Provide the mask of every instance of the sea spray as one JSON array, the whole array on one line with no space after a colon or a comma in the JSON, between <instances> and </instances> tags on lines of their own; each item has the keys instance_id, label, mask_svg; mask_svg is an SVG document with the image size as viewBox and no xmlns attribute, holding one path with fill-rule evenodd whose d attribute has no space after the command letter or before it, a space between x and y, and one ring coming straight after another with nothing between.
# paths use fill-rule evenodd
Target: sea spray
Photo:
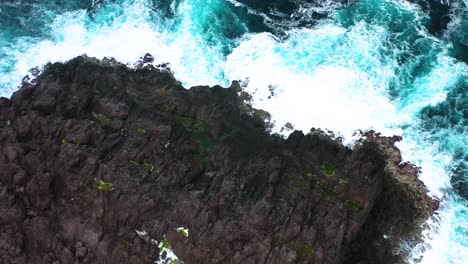
<instances>
[{"instance_id":1,"label":"sea spray","mask_svg":"<svg viewBox=\"0 0 468 264\"><path fill-rule=\"evenodd\" d=\"M401 134L405 139L398 144L404 159L421 167L421 178L429 188L431 194L442 200L440 212L429 222L429 227L424 234L425 242L413 249L412 260L421 257L424 264L436 260L441 263L468 263L467 201L461 192L466 184L466 146L467 142L466 121L466 92L467 66L463 63L467 20L466 1L452 1L451 20L441 37L433 35L429 30L434 20L429 13L415 4L406 1L362 0L348 6L337 5L326 0L314 5L306 1L297 1L287 6L254 6L248 1L161 1L139 0L94 1L72 1L59 5L52 1L47 4L37 1L0 4L0 95L10 96L31 68L55 61L65 61L81 54L102 58L108 55L130 65L147 52L153 54L157 63L169 62L177 78L187 87L201 84L226 86L234 79L248 80L247 90L253 94L254 105L272 113L277 132L287 122L306 132L312 127L331 129L350 142L355 129L375 129L387 135Z\"/></svg>"}]
</instances>

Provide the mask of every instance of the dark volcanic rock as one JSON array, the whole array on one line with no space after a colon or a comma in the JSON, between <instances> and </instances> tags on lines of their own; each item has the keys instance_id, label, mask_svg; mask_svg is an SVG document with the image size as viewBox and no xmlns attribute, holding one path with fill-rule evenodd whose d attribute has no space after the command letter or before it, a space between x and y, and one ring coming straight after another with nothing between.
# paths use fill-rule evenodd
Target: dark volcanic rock
<instances>
[{"instance_id":1,"label":"dark volcanic rock","mask_svg":"<svg viewBox=\"0 0 468 264\"><path fill-rule=\"evenodd\" d=\"M306 135L296 131L287 139L270 135L262 118L269 116L245 104L237 94L240 90L237 82L229 89L218 87L194 87L188 90L183 88L168 71L154 68L129 69L111 60L99 61L82 56L65 64L52 64L38 77L36 84L26 85L9 99L0 99L0 263L153 263L159 256L158 241L165 235L175 253L186 263L395 263L401 261L401 253L394 256L392 251L398 247L395 241L417 239L420 226L438 205L426 195L425 188L417 178L418 169L409 164L401 164L400 152L392 145L399 138L384 138L370 132L352 151L317 129ZM186 237L175 231L179 227L188 227L190 235ZM393 239L383 239L384 233Z\"/></svg>"}]
</instances>

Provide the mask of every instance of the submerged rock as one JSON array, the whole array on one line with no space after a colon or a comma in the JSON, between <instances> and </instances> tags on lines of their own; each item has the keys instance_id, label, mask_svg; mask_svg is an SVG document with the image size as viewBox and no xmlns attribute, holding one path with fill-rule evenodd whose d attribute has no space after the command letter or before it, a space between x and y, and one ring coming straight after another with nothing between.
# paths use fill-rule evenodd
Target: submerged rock
<instances>
[{"instance_id":1,"label":"submerged rock","mask_svg":"<svg viewBox=\"0 0 468 264\"><path fill-rule=\"evenodd\" d=\"M417 242L422 224L433 212L438 204L426 195L426 189L417 177L418 169L410 164L402 164L398 149L393 145L399 138L386 138L370 131L352 150L317 129L306 135L296 130L286 139L268 133L269 124L263 118L268 115L249 106L238 95L240 88L235 81L230 89L201 86L185 90L168 70L145 67L133 70L111 60L100 61L85 57L78 57L65 64L50 64L34 83L25 85L9 99L0 99L0 263L152 263L159 258L160 245L164 244L186 263L399 263L404 257L404 252L397 250L401 240ZM180 226L191 231L182 236Z\"/></svg>"}]
</instances>

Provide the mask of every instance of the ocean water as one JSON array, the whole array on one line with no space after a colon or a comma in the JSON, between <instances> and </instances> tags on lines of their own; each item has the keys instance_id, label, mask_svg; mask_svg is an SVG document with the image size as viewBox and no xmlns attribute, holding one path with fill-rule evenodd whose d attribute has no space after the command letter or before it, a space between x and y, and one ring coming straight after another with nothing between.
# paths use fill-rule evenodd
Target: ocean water
<instances>
[{"instance_id":1,"label":"ocean water","mask_svg":"<svg viewBox=\"0 0 468 264\"><path fill-rule=\"evenodd\" d=\"M355 0L351 1L309 0L87 0L2 0L0 4L0 96L11 96L31 68L39 69L48 62L65 61L82 54L101 58L109 56L131 65L147 52L153 55L158 63L167 61L175 75L186 87L203 84L228 86L232 80L242 80L254 98L253 105L271 112L277 133L288 122L306 132L312 127L327 129L342 137L346 143L352 144L357 129L375 129L386 135L401 134L405 139L398 144L404 159L422 167L421 177L431 194L441 200L441 207L424 232L424 243L411 247L410 262L433 263L468 263L468 0Z\"/></svg>"}]
</instances>

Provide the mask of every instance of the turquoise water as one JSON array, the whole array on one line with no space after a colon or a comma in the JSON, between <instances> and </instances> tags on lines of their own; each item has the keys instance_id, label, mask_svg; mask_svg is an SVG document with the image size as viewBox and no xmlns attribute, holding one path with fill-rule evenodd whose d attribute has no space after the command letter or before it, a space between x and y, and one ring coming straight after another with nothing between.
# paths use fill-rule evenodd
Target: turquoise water
<instances>
[{"instance_id":1,"label":"turquoise water","mask_svg":"<svg viewBox=\"0 0 468 264\"><path fill-rule=\"evenodd\" d=\"M468 263L468 77L468 1L437 2L393 0L360 0L351 5L342 5L337 2L288 0L267 1L239 0L117 0L73 1L7 0L0 3L0 95L9 97L32 67L41 66L50 61L64 61L81 54L99 57L111 56L130 65L147 52L153 54L158 62L169 62L176 77L187 86L203 84L218 84L227 85L233 80L243 80L254 97L254 105L271 112L277 131L287 122L307 132L312 126L333 130L351 144L356 129L375 129L388 135L399 134L405 137L399 145L404 159L413 162L422 168L421 178L429 188L431 194L441 199L441 210L428 222L429 228L424 232L425 242L412 248L412 261L422 256L422 263Z\"/></svg>"}]
</instances>

